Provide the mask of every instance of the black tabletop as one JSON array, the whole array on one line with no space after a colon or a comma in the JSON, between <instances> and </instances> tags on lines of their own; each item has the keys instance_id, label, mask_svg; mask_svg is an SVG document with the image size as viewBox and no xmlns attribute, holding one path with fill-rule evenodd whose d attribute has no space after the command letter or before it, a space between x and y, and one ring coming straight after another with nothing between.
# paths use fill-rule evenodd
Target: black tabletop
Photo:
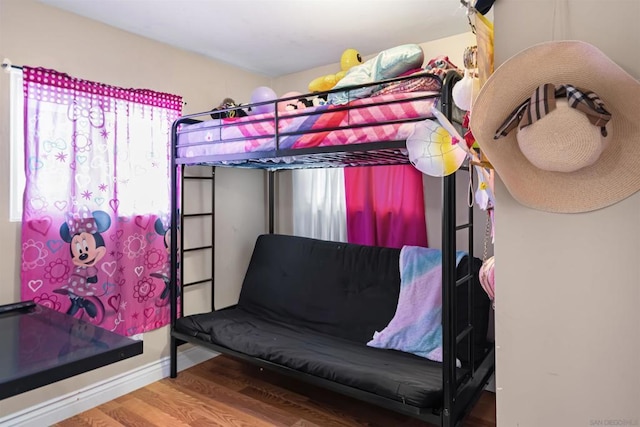
<instances>
[{"instance_id":1,"label":"black tabletop","mask_svg":"<svg viewBox=\"0 0 640 427\"><path fill-rule=\"evenodd\" d=\"M125 359L143 353L143 343L114 333L68 315L30 302L20 304L11 304L0 307L0 400L5 398Z\"/></svg>"}]
</instances>

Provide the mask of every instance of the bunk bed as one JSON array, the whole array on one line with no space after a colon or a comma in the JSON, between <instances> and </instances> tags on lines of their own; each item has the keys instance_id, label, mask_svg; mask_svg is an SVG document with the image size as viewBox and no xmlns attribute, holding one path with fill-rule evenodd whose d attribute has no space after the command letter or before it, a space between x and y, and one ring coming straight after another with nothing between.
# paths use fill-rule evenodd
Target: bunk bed
<instances>
[{"instance_id":1,"label":"bunk bed","mask_svg":"<svg viewBox=\"0 0 640 427\"><path fill-rule=\"evenodd\" d=\"M272 112L231 118L224 116L236 116L237 107L218 110L215 116L208 112L184 116L172 124L172 187L171 254L178 254L178 228L184 225L180 217L181 195L179 191L184 166L195 165L259 169L265 169L268 182L268 234L274 234L274 197L275 173L287 169L410 164L405 141L416 123L432 117L434 106L460 130L463 114L452 102L451 93L453 86L462 77L457 70L449 70L442 73L419 73L304 96L332 98L335 94L348 98L346 103L325 105L289 111L278 111L278 103L296 101L292 99L279 99L249 106L256 108L273 101ZM459 325L456 316L461 310L471 314L474 302L471 292L461 308L458 290L461 284L477 279L471 269L460 278L456 268L456 232L466 231L468 236L467 255L473 258L473 210L465 203L460 207L468 220L463 224L457 224L456 181L458 174L467 182L471 168L464 164L460 171L442 178L442 328L443 332L441 378L435 407L421 407L327 380L313 378L296 370L237 352L185 330L185 320L192 316L183 316L183 287L171 286L171 378L177 377L177 347L186 342L229 354L273 370L305 380L386 408L446 427L459 425L475 403L494 370L494 349L492 343L488 343L484 352L469 358L462 368L456 366L458 354L473 354L471 337L477 332L471 324ZM171 257L171 283L182 283L181 255ZM215 310L212 291L211 310ZM397 88L412 88L408 93Z\"/></svg>"}]
</instances>

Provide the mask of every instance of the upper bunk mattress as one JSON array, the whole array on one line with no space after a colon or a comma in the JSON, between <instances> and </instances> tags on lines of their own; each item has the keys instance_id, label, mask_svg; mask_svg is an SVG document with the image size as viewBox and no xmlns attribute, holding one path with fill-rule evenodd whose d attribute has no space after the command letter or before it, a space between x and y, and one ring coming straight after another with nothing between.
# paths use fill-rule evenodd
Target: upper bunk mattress
<instances>
[{"instance_id":1,"label":"upper bunk mattress","mask_svg":"<svg viewBox=\"0 0 640 427\"><path fill-rule=\"evenodd\" d=\"M432 111L438 101L440 92L417 91L405 93L391 93L355 100L345 105L333 105L329 104L285 112L269 113L236 118L213 119L190 125L182 125L178 131L178 157L185 158L204 156L305 148L400 140L406 139L411 133L416 122L433 116Z\"/></svg>"}]
</instances>

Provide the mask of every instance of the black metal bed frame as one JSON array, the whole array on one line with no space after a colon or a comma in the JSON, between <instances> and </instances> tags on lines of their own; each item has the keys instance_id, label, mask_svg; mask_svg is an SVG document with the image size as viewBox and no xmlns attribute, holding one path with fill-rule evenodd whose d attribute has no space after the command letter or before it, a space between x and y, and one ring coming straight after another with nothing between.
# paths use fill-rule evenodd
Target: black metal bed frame
<instances>
[{"instance_id":1,"label":"black metal bed frame","mask_svg":"<svg viewBox=\"0 0 640 427\"><path fill-rule=\"evenodd\" d=\"M490 346L476 365L473 345L474 329L469 322L458 334L455 322L456 316L456 287L473 280L470 262L466 276L456 280L456 232L463 230L468 231L468 254L473 258L473 208L467 206L468 221L460 226L456 222L456 180L459 172L443 177L442 232L443 291L442 329L443 333L443 396L441 408L419 408L262 360L177 332L175 326L178 315L183 316L183 299L184 287L180 287L179 296L175 286L171 286L171 296L170 377L177 377L177 347L186 342L202 346L302 380L385 408L445 427L459 426L479 397L494 370L495 361L494 346ZM201 122L198 118L211 114L207 112L184 116L174 122L172 129L171 171L171 203L172 207L171 230L171 254L178 254L178 227L183 225L178 197L178 183L184 183L184 166L193 165L213 166L212 180L215 180L215 167L240 167L266 169L268 181L268 223L269 233L274 233L274 208L275 172L284 169L318 167L340 167L387 164L408 164L404 141L389 141L306 149L279 149L278 112L275 103L275 132L271 136L277 143L274 151L233 155L203 156L192 158L178 158L178 131L181 125ZM442 80L442 90L440 96L439 110L460 129L462 124L453 118L455 108L451 95L452 86L462 77L456 71L449 71ZM183 254L172 256L171 269L171 283L182 283L183 273L177 268ZM464 346L469 364L464 370L456 369L456 359L460 346ZM211 309L215 312L214 297L214 244L213 239L211 248L212 276ZM296 156L292 163L268 163L258 159L277 159L286 156ZM472 320L473 299L472 287L469 285L467 319ZM468 164L460 168L472 175L472 169ZM377 83L354 86L350 90L371 86ZM408 77L386 80L393 83ZM212 198L215 191L215 182L212 182ZM228 164L239 160L243 160L241 164ZM338 90L330 90L322 94L332 93ZM214 209L210 216L215 220ZM178 296L180 303L180 309L178 314ZM223 113L231 109L218 110ZM421 118L406 121L425 120Z\"/></svg>"}]
</instances>

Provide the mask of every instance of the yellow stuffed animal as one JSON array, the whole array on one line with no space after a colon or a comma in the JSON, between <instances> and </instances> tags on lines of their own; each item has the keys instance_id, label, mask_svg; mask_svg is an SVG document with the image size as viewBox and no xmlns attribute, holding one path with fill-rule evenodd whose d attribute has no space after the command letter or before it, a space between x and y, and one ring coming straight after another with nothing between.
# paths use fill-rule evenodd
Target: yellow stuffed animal
<instances>
[{"instance_id":1,"label":"yellow stuffed animal","mask_svg":"<svg viewBox=\"0 0 640 427\"><path fill-rule=\"evenodd\" d=\"M332 74L319 77L311 81L308 86L309 92L318 92L330 90L336 85L339 80L343 78L348 70L357 65L362 64L362 59L360 53L356 50L351 48L344 51L341 57L341 71L335 74Z\"/></svg>"}]
</instances>

